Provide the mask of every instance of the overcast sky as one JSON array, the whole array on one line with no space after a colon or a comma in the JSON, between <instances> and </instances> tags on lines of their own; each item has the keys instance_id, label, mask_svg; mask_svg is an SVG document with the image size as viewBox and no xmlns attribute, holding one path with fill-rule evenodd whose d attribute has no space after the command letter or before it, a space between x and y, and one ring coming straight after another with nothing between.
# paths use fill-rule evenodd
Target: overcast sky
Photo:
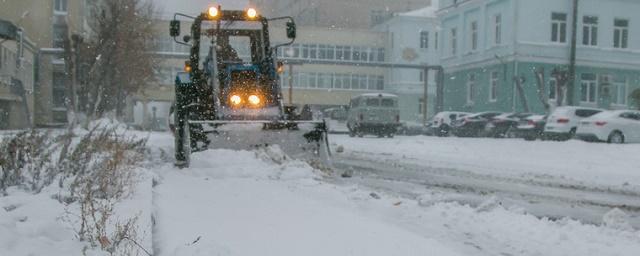
<instances>
[{"instance_id":1,"label":"overcast sky","mask_svg":"<svg viewBox=\"0 0 640 256\"><path fill-rule=\"evenodd\" d=\"M156 5L157 10L161 12L163 16L172 15L176 12L179 12L187 14L195 14L203 12L210 6L214 4L218 4L222 6L223 9L244 9L248 4L248 0L219 0L215 1L209 0L149 0Z\"/></svg>"}]
</instances>

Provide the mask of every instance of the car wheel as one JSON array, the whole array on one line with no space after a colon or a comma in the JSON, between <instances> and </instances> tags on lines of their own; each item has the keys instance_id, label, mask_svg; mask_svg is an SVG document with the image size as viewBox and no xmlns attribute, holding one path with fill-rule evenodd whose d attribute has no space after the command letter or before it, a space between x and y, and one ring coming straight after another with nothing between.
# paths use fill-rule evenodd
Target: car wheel
<instances>
[{"instance_id":1,"label":"car wheel","mask_svg":"<svg viewBox=\"0 0 640 256\"><path fill-rule=\"evenodd\" d=\"M576 129L575 127L571 129L568 135L567 141L568 140L570 140L575 138L577 127Z\"/></svg>"},{"instance_id":2,"label":"car wheel","mask_svg":"<svg viewBox=\"0 0 640 256\"><path fill-rule=\"evenodd\" d=\"M450 131L450 130L449 126L445 125L443 125L438 128L438 136L441 137L445 137L449 135Z\"/></svg>"},{"instance_id":3,"label":"car wheel","mask_svg":"<svg viewBox=\"0 0 640 256\"><path fill-rule=\"evenodd\" d=\"M624 136L621 132L617 131L615 131L610 134L608 139L608 143L615 144L623 144L624 142Z\"/></svg>"},{"instance_id":4,"label":"car wheel","mask_svg":"<svg viewBox=\"0 0 640 256\"><path fill-rule=\"evenodd\" d=\"M356 132L355 129L349 128L348 127L349 131L349 137L353 137L352 138L356 136Z\"/></svg>"}]
</instances>

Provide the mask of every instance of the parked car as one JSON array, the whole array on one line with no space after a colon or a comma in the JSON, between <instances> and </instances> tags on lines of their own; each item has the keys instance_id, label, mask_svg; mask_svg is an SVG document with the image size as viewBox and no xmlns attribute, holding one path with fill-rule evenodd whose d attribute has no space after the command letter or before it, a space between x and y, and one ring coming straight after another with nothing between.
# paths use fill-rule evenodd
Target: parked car
<instances>
[{"instance_id":1,"label":"parked car","mask_svg":"<svg viewBox=\"0 0 640 256\"><path fill-rule=\"evenodd\" d=\"M347 117L347 127L351 137L357 136L362 137L366 134L372 134L381 137L392 137L396 134L397 130L400 125L400 117L398 103L398 98L396 95L384 93L370 93L357 96L351 99L350 106Z\"/></svg>"},{"instance_id":2,"label":"parked car","mask_svg":"<svg viewBox=\"0 0 640 256\"><path fill-rule=\"evenodd\" d=\"M444 112L440 112L434 116L429 126L429 132L434 135L443 137L449 135L451 130L451 126L453 121L468 115L471 113L463 112L456 112L446 111Z\"/></svg>"},{"instance_id":3,"label":"parked car","mask_svg":"<svg viewBox=\"0 0 640 256\"><path fill-rule=\"evenodd\" d=\"M568 140L574 137L576 133L578 125L582 119L587 118L604 111L603 109L590 108L584 107L567 106L556 108L550 115L545 126L544 133L545 138L556 140Z\"/></svg>"},{"instance_id":4,"label":"parked car","mask_svg":"<svg viewBox=\"0 0 640 256\"><path fill-rule=\"evenodd\" d=\"M532 115L532 113L504 113L493 118L487 123L485 127L484 134L489 137L500 138L506 137L514 131L518 125L520 121Z\"/></svg>"},{"instance_id":5,"label":"parked car","mask_svg":"<svg viewBox=\"0 0 640 256\"><path fill-rule=\"evenodd\" d=\"M546 115L532 115L521 120L514 131L515 136L519 138L523 138L526 140L532 141L538 139L544 139L543 135L547 117Z\"/></svg>"},{"instance_id":6,"label":"parked car","mask_svg":"<svg viewBox=\"0 0 640 256\"><path fill-rule=\"evenodd\" d=\"M456 120L452 122L452 132L455 136L462 137L476 137L480 136L483 132L487 123L497 116L503 114L502 112L482 112L474 114L465 116Z\"/></svg>"},{"instance_id":7,"label":"parked car","mask_svg":"<svg viewBox=\"0 0 640 256\"><path fill-rule=\"evenodd\" d=\"M625 143L636 143L640 142L640 111L624 110L618 110L616 111L610 111L602 112L591 117L583 119L578 126L576 137L586 141L594 141L620 144Z\"/></svg>"}]
</instances>

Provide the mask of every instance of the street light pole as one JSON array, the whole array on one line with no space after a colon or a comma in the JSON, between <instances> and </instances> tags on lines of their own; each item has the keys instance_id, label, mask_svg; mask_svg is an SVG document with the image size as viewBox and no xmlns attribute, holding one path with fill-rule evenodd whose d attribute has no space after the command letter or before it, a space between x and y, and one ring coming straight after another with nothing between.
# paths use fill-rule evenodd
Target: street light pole
<instances>
[{"instance_id":1,"label":"street light pole","mask_svg":"<svg viewBox=\"0 0 640 256\"><path fill-rule=\"evenodd\" d=\"M427 120L428 114L427 115L428 106L427 108L428 98L428 84L429 74L428 76L429 71L429 67L427 65L422 72L424 73L423 76L424 87L423 96L422 113L423 111L423 126L427 126Z\"/></svg>"},{"instance_id":2,"label":"street light pole","mask_svg":"<svg viewBox=\"0 0 640 256\"><path fill-rule=\"evenodd\" d=\"M289 105L292 105L293 103L293 68L293 64L289 64L289 72L288 76L289 92L288 97Z\"/></svg>"}]
</instances>

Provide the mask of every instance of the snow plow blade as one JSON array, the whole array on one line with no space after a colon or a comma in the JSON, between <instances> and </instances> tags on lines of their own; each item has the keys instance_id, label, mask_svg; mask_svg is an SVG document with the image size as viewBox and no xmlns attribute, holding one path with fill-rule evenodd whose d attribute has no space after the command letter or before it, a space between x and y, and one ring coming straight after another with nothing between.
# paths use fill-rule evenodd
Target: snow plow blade
<instances>
[{"instance_id":1,"label":"snow plow blade","mask_svg":"<svg viewBox=\"0 0 640 256\"><path fill-rule=\"evenodd\" d=\"M176 165L180 167L189 167L189 156L191 152L213 149L252 150L277 145L288 157L309 162L313 167L330 167L330 152L325 121L218 121L188 121L189 129L182 129L186 132L199 134L185 134L185 141L191 141L190 145L184 144L183 149L184 160L179 158L180 152L176 152Z\"/></svg>"}]
</instances>

